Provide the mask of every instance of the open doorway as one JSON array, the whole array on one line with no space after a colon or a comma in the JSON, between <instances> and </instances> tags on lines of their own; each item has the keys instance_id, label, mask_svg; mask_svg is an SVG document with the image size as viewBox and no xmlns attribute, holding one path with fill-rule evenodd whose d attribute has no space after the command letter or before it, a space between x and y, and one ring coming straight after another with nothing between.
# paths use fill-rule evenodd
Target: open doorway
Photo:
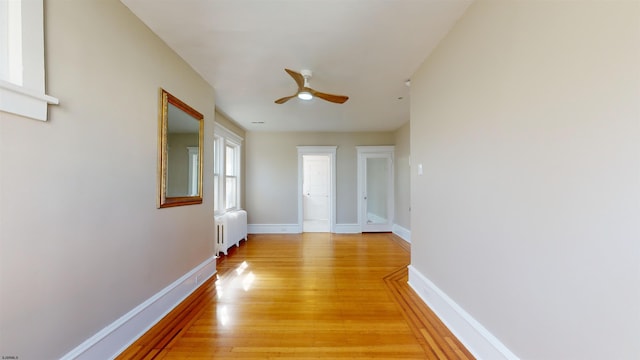
<instances>
[{"instance_id":1,"label":"open doorway","mask_svg":"<svg viewBox=\"0 0 640 360\"><path fill-rule=\"evenodd\" d=\"M394 146L357 146L358 160L358 219L362 232L388 232L392 231L394 215L394 173L393 168Z\"/></svg>"},{"instance_id":2,"label":"open doorway","mask_svg":"<svg viewBox=\"0 0 640 360\"><path fill-rule=\"evenodd\" d=\"M330 190L329 178L330 172L330 160L328 155L303 155L303 232L329 232L330 228L329 222L330 210L329 194Z\"/></svg>"},{"instance_id":3,"label":"open doorway","mask_svg":"<svg viewBox=\"0 0 640 360\"><path fill-rule=\"evenodd\" d=\"M335 158L336 146L298 146L298 153L299 170L298 179L298 221L301 232L333 232L335 224Z\"/></svg>"}]
</instances>

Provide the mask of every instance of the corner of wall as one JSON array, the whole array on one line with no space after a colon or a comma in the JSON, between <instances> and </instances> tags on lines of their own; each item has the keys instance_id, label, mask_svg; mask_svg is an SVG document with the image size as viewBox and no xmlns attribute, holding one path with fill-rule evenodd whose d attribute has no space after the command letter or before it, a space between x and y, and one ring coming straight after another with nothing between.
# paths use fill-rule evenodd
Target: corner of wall
<instances>
[{"instance_id":1,"label":"corner of wall","mask_svg":"<svg viewBox=\"0 0 640 360\"><path fill-rule=\"evenodd\" d=\"M506 360L518 360L519 358L514 354L492 334L453 300L413 266L409 265L409 284L429 307L447 327L465 346L471 353L479 359Z\"/></svg>"}]
</instances>

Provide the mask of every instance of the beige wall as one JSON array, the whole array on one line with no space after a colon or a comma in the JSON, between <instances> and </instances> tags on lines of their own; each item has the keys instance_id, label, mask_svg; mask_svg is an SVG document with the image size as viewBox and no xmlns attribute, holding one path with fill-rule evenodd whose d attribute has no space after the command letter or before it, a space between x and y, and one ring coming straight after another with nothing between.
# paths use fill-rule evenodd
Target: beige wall
<instances>
[{"instance_id":1,"label":"beige wall","mask_svg":"<svg viewBox=\"0 0 640 360\"><path fill-rule=\"evenodd\" d=\"M395 217L394 224L402 227L407 230L411 230L410 221L410 166L409 162L410 154L410 123L407 122L395 132L395 143L394 160L395 166L394 171L395 181L394 179L395 193L394 215Z\"/></svg>"},{"instance_id":2,"label":"beige wall","mask_svg":"<svg viewBox=\"0 0 640 360\"><path fill-rule=\"evenodd\" d=\"M411 165L424 164L424 176L412 172L412 265L433 282L522 359L636 359L640 357L640 160L640 3L628 1L587 2L481 1L475 3L412 78L411 103Z\"/></svg>"},{"instance_id":3,"label":"beige wall","mask_svg":"<svg viewBox=\"0 0 640 360\"><path fill-rule=\"evenodd\" d=\"M395 138L393 132L347 133L332 133L320 132L316 133L270 132L246 132L246 207L250 224L297 224L297 182L298 175L297 150L296 146L303 145L310 146L337 145L336 165L337 189L337 224L357 224L357 158L356 145L393 145Z\"/></svg>"},{"instance_id":4,"label":"beige wall","mask_svg":"<svg viewBox=\"0 0 640 360\"><path fill-rule=\"evenodd\" d=\"M204 204L156 210L156 186L159 88L164 88L205 115L205 173L212 172L212 134L214 114L214 91L188 66L117 0L67 0L45 2L46 62L48 93L60 99L60 105L50 107L50 122L40 122L0 113L0 325L0 348L3 355L15 355L23 359L52 359L60 357L213 255L213 196L211 177L204 176Z\"/></svg>"}]
</instances>

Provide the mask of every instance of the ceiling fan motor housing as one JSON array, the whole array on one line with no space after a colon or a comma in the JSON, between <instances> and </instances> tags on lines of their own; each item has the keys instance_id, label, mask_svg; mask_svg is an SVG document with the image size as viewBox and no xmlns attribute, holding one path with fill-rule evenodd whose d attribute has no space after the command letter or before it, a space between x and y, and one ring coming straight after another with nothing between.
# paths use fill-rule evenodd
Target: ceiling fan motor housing
<instances>
[{"instance_id":1,"label":"ceiling fan motor housing","mask_svg":"<svg viewBox=\"0 0 640 360\"><path fill-rule=\"evenodd\" d=\"M304 69L300 71L300 73L304 78L304 87L309 87L309 80L312 76L312 71L307 69Z\"/></svg>"}]
</instances>

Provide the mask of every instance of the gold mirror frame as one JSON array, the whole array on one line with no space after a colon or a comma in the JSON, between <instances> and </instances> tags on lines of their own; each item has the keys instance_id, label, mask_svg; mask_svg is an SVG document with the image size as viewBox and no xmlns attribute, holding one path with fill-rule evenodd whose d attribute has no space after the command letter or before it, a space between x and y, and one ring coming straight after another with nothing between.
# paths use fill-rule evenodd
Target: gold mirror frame
<instances>
[{"instance_id":1,"label":"gold mirror frame","mask_svg":"<svg viewBox=\"0 0 640 360\"><path fill-rule=\"evenodd\" d=\"M203 115L163 89L161 89L161 95L159 115L158 145L158 198L157 207L161 208L197 204L202 204L203 164L203 151L204 119ZM187 194L169 194L169 166L170 148L169 140L170 128L169 123L172 120L172 127L177 124L178 119L170 119L170 113L175 113L169 110L170 105L184 113L179 116L183 122L182 126L193 127L187 120L191 119L198 122L197 167L197 192L195 195ZM181 149L187 152L187 161L192 161L189 157L188 148ZM187 177L194 175L190 171Z\"/></svg>"}]
</instances>

